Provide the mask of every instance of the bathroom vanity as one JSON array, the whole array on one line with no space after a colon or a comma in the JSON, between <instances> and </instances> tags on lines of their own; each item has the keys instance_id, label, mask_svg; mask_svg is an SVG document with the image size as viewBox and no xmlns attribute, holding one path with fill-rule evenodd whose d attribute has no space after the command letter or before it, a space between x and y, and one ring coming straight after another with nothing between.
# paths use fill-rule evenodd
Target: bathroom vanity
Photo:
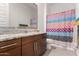
<instances>
[{"instance_id":1,"label":"bathroom vanity","mask_svg":"<svg viewBox=\"0 0 79 59\"><path fill-rule=\"evenodd\" d=\"M43 55L46 50L46 33L40 32L29 32L31 33L26 33L12 34L7 35L3 36L5 35L1 36L3 38L0 38L0 56L36 56Z\"/></svg>"}]
</instances>

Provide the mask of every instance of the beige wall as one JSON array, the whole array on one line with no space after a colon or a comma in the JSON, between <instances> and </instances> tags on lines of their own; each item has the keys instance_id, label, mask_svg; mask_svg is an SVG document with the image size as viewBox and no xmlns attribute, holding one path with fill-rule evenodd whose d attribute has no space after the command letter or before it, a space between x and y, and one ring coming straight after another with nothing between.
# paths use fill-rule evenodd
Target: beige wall
<instances>
[{"instance_id":1,"label":"beige wall","mask_svg":"<svg viewBox=\"0 0 79 59\"><path fill-rule=\"evenodd\" d=\"M48 3L47 6L47 14L57 13L62 12L68 10L75 9L76 5L75 3Z\"/></svg>"},{"instance_id":2,"label":"beige wall","mask_svg":"<svg viewBox=\"0 0 79 59\"><path fill-rule=\"evenodd\" d=\"M46 4L44 3L39 3L38 6L38 30L43 31L41 32L46 32Z\"/></svg>"}]
</instances>

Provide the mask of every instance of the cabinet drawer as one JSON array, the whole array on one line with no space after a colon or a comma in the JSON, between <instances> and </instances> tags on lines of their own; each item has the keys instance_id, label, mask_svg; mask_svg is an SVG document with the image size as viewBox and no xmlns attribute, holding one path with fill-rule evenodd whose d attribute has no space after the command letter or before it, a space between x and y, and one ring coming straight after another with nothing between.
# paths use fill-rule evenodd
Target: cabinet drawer
<instances>
[{"instance_id":1,"label":"cabinet drawer","mask_svg":"<svg viewBox=\"0 0 79 59\"><path fill-rule=\"evenodd\" d=\"M7 51L1 52L0 51L0 56L21 56L21 47L18 47Z\"/></svg>"},{"instance_id":2,"label":"cabinet drawer","mask_svg":"<svg viewBox=\"0 0 79 59\"><path fill-rule=\"evenodd\" d=\"M16 47L21 46L21 40L19 39L11 39L13 40L9 40L0 42L0 52L4 51L15 48Z\"/></svg>"}]
</instances>

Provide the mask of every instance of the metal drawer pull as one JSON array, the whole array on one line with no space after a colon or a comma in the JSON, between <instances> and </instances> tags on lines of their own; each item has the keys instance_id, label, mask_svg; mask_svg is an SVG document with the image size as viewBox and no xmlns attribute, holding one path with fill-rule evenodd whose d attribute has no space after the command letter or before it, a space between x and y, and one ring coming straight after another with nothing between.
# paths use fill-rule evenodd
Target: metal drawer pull
<instances>
[{"instance_id":1,"label":"metal drawer pull","mask_svg":"<svg viewBox=\"0 0 79 59\"><path fill-rule=\"evenodd\" d=\"M38 47L37 46L37 41L36 44L36 51Z\"/></svg>"},{"instance_id":2,"label":"metal drawer pull","mask_svg":"<svg viewBox=\"0 0 79 59\"><path fill-rule=\"evenodd\" d=\"M2 49L14 46L18 43L13 43L15 44L11 44L6 46L0 47L0 49Z\"/></svg>"},{"instance_id":3,"label":"metal drawer pull","mask_svg":"<svg viewBox=\"0 0 79 59\"><path fill-rule=\"evenodd\" d=\"M36 51L38 55L38 50L37 43L36 41Z\"/></svg>"},{"instance_id":4,"label":"metal drawer pull","mask_svg":"<svg viewBox=\"0 0 79 59\"><path fill-rule=\"evenodd\" d=\"M35 42L34 44L34 52L35 50Z\"/></svg>"}]
</instances>

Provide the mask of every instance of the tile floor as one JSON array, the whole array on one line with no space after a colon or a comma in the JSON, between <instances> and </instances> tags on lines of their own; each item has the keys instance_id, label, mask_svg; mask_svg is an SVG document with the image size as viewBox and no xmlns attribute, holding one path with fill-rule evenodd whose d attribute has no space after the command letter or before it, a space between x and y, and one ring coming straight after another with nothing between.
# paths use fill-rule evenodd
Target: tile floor
<instances>
[{"instance_id":1,"label":"tile floor","mask_svg":"<svg viewBox=\"0 0 79 59\"><path fill-rule=\"evenodd\" d=\"M65 48L58 47L54 45L51 45L53 41L54 40L48 39L47 40L47 50L43 56L77 56L76 52L74 51L69 50ZM59 41L58 43L60 43ZM56 43L57 43L57 42L56 41ZM62 44L63 44L63 43L62 42Z\"/></svg>"},{"instance_id":2,"label":"tile floor","mask_svg":"<svg viewBox=\"0 0 79 59\"><path fill-rule=\"evenodd\" d=\"M56 47L52 47L52 48L47 50L45 54L42 56L76 56L76 53L73 51L68 50L63 48Z\"/></svg>"},{"instance_id":3,"label":"tile floor","mask_svg":"<svg viewBox=\"0 0 79 59\"><path fill-rule=\"evenodd\" d=\"M47 49L47 50L43 56L76 56L76 52L63 48L58 47L50 46L50 49ZM47 43L47 45L48 45L48 44Z\"/></svg>"}]
</instances>

